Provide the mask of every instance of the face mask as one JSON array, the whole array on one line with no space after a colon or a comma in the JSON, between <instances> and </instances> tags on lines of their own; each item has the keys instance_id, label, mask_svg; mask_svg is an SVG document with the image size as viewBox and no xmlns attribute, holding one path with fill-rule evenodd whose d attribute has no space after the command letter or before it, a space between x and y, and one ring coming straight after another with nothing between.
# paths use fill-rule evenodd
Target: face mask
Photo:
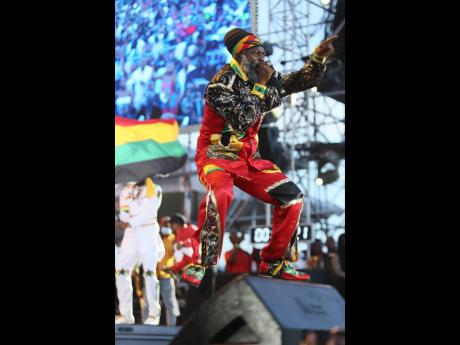
<instances>
[{"instance_id":1,"label":"face mask","mask_svg":"<svg viewBox=\"0 0 460 345\"><path fill-rule=\"evenodd\" d=\"M168 227L161 227L161 234L166 235L170 235L172 233L172 229Z\"/></svg>"}]
</instances>

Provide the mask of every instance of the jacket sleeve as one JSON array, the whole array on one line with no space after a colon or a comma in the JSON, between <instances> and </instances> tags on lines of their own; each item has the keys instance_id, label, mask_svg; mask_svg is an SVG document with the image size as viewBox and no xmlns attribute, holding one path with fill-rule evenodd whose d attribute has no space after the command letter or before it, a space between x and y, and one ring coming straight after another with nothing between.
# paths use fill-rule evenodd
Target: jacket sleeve
<instances>
[{"instance_id":1,"label":"jacket sleeve","mask_svg":"<svg viewBox=\"0 0 460 345\"><path fill-rule=\"evenodd\" d=\"M293 72L282 76L282 83L283 87L286 92L283 96L285 96L312 88L318 85L320 80L323 76L327 66L311 60L303 66L299 71Z\"/></svg>"}]
</instances>

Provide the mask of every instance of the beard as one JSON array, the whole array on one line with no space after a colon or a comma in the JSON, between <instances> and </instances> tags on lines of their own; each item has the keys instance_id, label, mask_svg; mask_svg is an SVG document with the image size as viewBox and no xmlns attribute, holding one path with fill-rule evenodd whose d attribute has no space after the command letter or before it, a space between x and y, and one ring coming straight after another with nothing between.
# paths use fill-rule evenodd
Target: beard
<instances>
[{"instance_id":1,"label":"beard","mask_svg":"<svg viewBox=\"0 0 460 345\"><path fill-rule=\"evenodd\" d=\"M241 60L240 64L244 72L248 77L250 81L254 83L257 82L258 78L257 68L257 64L253 62L250 62L245 55L241 55Z\"/></svg>"}]
</instances>

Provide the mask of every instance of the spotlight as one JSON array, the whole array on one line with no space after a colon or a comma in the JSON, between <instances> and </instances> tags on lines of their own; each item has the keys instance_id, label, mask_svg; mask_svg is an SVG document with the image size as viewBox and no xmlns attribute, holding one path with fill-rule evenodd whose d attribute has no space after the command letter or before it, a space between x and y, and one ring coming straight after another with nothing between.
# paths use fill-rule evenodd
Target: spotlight
<instances>
[{"instance_id":1,"label":"spotlight","mask_svg":"<svg viewBox=\"0 0 460 345\"><path fill-rule=\"evenodd\" d=\"M316 181L317 185L321 186L322 185L326 185L334 182L338 180L339 176L338 167L339 161L334 159L325 160L321 158L318 162L318 173Z\"/></svg>"},{"instance_id":2,"label":"spotlight","mask_svg":"<svg viewBox=\"0 0 460 345\"><path fill-rule=\"evenodd\" d=\"M319 186L326 185L334 182L339 179L339 173L338 168L341 160L344 159L345 151L345 146L343 142L339 143L306 142L308 143L296 144L295 149L300 155L299 161L303 157L308 157L309 162L313 160L317 162L317 177L315 182Z\"/></svg>"},{"instance_id":3,"label":"spotlight","mask_svg":"<svg viewBox=\"0 0 460 345\"><path fill-rule=\"evenodd\" d=\"M322 185L326 185L334 182L338 180L339 178L339 174L337 169L332 169L334 170L330 170L323 172L319 173L317 178L316 181L317 185L321 186Z\"/></svg>"}]
</instances>

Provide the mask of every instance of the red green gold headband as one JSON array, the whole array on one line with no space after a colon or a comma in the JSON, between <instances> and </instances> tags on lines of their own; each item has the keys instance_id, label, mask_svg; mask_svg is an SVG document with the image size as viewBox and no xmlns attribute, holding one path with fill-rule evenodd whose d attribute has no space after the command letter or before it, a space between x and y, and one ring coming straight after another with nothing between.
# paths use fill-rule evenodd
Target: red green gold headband
<instances>
[{"instance_id":1,"label":"red green gold headband","mask_svg":"<svg viewBox=\"0 0 460 345\"><path fill-rule=\"evenodd\" d=\"M234 57L239 53L243 51L252 47L258 46L262 46L262 43L255 35L251 34L241 39L234 47L232 51L232 56Z\"/></svg>"}]
</instances>

